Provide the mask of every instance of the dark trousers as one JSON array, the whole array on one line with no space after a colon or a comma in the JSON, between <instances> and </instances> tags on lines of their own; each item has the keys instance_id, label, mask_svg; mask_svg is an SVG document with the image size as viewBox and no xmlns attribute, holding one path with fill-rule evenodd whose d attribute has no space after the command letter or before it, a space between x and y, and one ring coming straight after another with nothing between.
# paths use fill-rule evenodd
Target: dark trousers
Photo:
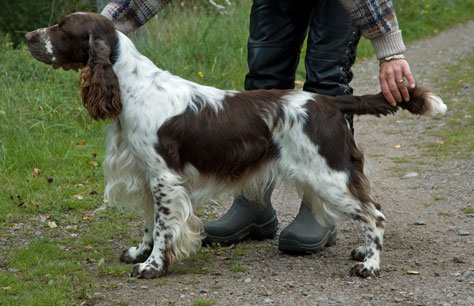
<instances>
[{"instance_id":1,"label":"dark trousers","mask_svg":"<svg viewBox=\"0 0 474 306\"><path fill-rule=\"evenodd\" d=\"M289 89L294 88L295 74L297 68L304 39L308 35L305 63L306 71L306 81L303 89L307 91L335 96L353 93L349 85L353 77L351 69L356 57L356 49L360 36L358 31L340 4L338 0L254 0L250 17L250 36L248 40L248 58L249 72L246 76L245 83L245 89Z\"/></svg>"}]
</instances>

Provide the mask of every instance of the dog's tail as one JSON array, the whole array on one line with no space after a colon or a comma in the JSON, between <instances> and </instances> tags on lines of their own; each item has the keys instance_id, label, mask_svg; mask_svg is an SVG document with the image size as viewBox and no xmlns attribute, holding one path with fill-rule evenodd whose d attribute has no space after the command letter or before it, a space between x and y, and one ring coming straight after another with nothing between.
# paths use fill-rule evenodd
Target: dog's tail
<instances>
[{"instance_id":1,"label":"dog's tail","mask_svg":"<svg viewBox=\"0 0 474 306\"><path fill-rule=\"evenodd\" d=\"M422 87L417 87L409 91L410 95L410 102L401 102L394 106L389 104L381 93L374 95L350 96L351 95L333 97L331 101L342 113L347 114L363 115L368 114L378 116L392 114L396 112L401 108L406 110L413 114L422 115L429 115L433 116L445 114L447 107L439 96L435 95L427 89Z\"/></svg>"}]
</instances>

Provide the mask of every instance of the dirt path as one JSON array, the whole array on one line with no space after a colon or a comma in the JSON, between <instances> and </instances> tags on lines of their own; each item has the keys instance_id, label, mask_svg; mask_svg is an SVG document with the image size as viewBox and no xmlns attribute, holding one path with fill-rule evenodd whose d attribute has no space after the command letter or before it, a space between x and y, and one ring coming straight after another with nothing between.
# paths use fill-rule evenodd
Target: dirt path
<instances>
[{"instance_id":1,"label":"dirt path","mask_svg":"<svg viewBox=\"0 0 474 306\"><path fill-rule=\"evenodd\" d=\"M380 277L369 281L347 276L354 263L349 257L351 249L362 242L362 234L350 221L342 224L338 231L337 245L310 256L289 256L277 251L278 238L263 242L248 242L234 248L204 249L185 262L175 265L165 278L157 280L129 280L125 277L106 279L116 284L112 290L109 286L98 294L98 304L163 305L192 305L197 300L213 301L220 305L254 305L277 304L285 305L360 304L474 305L474 217L463 213L462 209L474 205L474 159L452 160L439 164L430 156L420 159L422 151L416 144L430 140L426 130L443 126L446 120L433 120L429 118L415 118L402 113L390 118L358 118L355 124L357 141L366 153L375 198L381 203L388 221ZM407 56L418 82L428 86L444 74L447 67L474 52L474 21L431 38L410 44ZM352 85L357 94L378 92L378 65L374 58L357 64L354 69L356 77ZM292 191L281 185L273 198L280 222L280 231L290 222L296 213L299 202ZM204 212L209 215L225 212L229 204L227 200L223 205L209 205ZM419 271L418 275L406 274L407 270ZM473 96L474 83L466 91Z\"/></svg>"}]
</instances>

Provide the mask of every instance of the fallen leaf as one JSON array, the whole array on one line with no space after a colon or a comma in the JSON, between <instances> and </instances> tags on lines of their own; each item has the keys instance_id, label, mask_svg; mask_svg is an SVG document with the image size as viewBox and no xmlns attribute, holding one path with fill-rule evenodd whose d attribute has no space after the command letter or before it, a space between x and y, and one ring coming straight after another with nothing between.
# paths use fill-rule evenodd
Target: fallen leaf
<instances>
[{"instance_id":1,"label":"fallen leaf","mask_svg":"<svg viewBox=\"0 0 474 306\"><path fill-rule=\"evenodd\" d=\"M86 145L85 141L79 141L76 145L79 147L84 147Z\"/></svg>"},{"instance_id":2,"label":"fallen leaf","mask_svg":"<svg viewBox=\"0 0 474 306\"><path fill-rule=\"evenodd\" d=\"M58 226L55 221L51 221L53 220L49 221L47 222L49 223L47 223L49 227L53 229L58 227Z\"/></svg>"},{"instance_id":3,"label":"fallen leaf","mask_svg":"<svg viewBox=\"0 0 474 306\"><path fill-rule=\"evenodd\" d=\"M79 194L75 195L74 194L73 198L78 200L82 200L83 198L83 196Z\"/></svg>"},{"instance_id":4,"label":"fallen leaf","mask_svg":"<svg viewBox=\"0 0 474 306\"><path fill-rule=\"evenodd\" d=\"M398 145L394 145L393 148L399 149L401 146L399 143Z\"/></svg>"},{"instance_id":5,"label":"fallen leaf","mask_svg":"<svg viewBox=\"0 0 474 306\"><path fill-rule=\"evenodd\" d=\"M38 202L36 200L32 200L30 201L31 205L36 206L38 206Z\"/></svg>"},{"instance_id":6,"label":"fallen leaf","mask_svg":"<svg viewBox=\"0 0 474 306\"><path fill-rule=\"evenodd\" d=\"M91 249L94 247L90 245L88 245L83 246L87 249Z\"/></svg>"},{"instance_id":7,"label":"fallen leaf","mask_svg":"<svg viewBox=\"0 0 474 306\"><path fill-rule=\"evenodd\" d=\"M99 163L95 161L91 161L89 162L92 166L96 167L99 167Z\"/></svg>"},{"instance_id":8,"label":"fallen leaf","mask_svg":"<svg viewBox=\"0 0 474 306\"><path fill-rule=\"evenodd\" d=\"M38 168L34 168L32 175L32 176L36 178L37 177L41 174L41 170Z\"/></svg>"},{"instance_id":9,"label":"fallen leaf","mask_svg":"<svg viewBox=\"0 0 474 306\"><path fill-rule=\"evenodd\" d=\"M442 141L437 141L436 144L441 145L445 143Z\"/></svg>"},{"instance_id":10,"label":"fallen leaf","mask_svg":"<svg viewBox=\"0 0 474 306\"><path fill-rule=\"evenodd\" d=\"M405 273L413 275L419 275L420 273L421 272L410 270L409 270Z\"/></svg>"},{"instance_id":11,"label":"fallen leaf","mask_svg":"<svg viewBox=\"0 0 474 306\"><path fill-rule=\"evenodd\" d=\"M81 219L86 220L92 219L91 218L91 216L85 216Z\"/></svg>"}]
</instances>

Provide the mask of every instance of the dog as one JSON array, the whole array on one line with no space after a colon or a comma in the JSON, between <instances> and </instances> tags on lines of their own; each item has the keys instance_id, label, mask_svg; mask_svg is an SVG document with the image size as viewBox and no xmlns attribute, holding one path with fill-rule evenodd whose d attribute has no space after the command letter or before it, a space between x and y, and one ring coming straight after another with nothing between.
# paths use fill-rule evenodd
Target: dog
<instances>
[{"instance_id":1,"label":"dog","mask_svg":"<svg viewBox=\"0 0 474 306\"><path fill-rule=\"evenodd\" d=\"M111 204L121 206L142 205L145 212L145 230L141 243L124 251L120 258L124 262L134 264L130 275L148 279L164 275L172 262L184 258L200 246L202 223L193 213L194 206L205 200L226 192L242 192L252 199L258 199L267 187L278 177L294 183L302 193L304 201L311 204L313 212L320 222L333 225L340 217L347 216L361 226L365 244L351 251L352 257L359 261L351 270L350 274L366 278L376 275L379 271L385 221L380 205L371 197L369 183L364 173L364 158L357 146L344 118L345 114L382 116L395 113L401 108L414 114L443 115L447 108L441 99L426 89L418 87L410 91L410 102L392 106L386 102L381 93L373 95L333 97L295 90L257 90L240 92L218 89L193 83L158 68L148 59L139 53L127 36L115 30L113 24L105 17L92 13L74 13L63 18L58 24L26 34L28 49L36 59L55 68L82 69L79 82L83 104L93 119L100 120L111 119L113 123L108 133L104 166L106 185L104 195Z\"/></svg>"}]
</instances>

